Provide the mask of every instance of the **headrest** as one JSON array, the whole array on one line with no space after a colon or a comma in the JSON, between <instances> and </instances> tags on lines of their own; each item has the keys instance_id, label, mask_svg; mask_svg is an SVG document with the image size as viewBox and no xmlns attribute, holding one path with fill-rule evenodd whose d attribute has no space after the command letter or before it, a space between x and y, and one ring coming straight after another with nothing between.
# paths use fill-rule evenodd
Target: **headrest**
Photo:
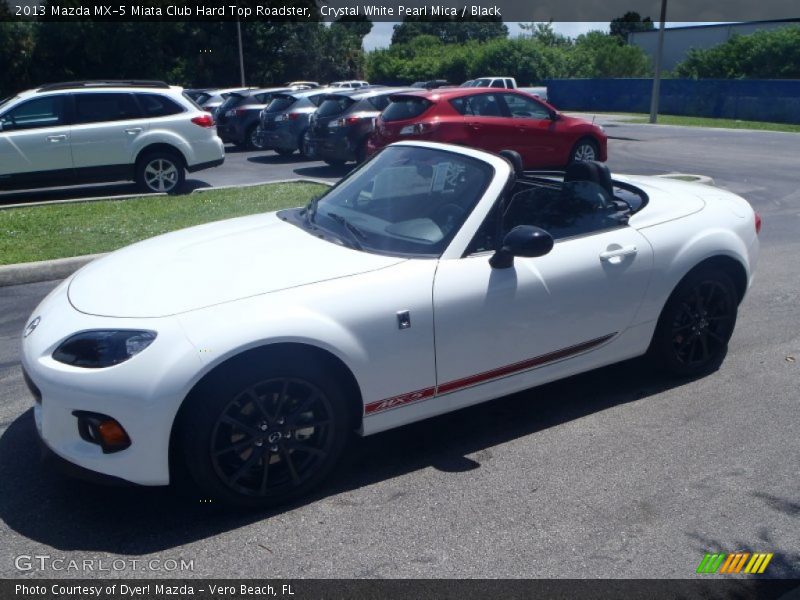
<instances>
[{"instance_id":1,"label":"headrest","mask_svg":"<svg viewBox=\"0 0 800 600\"><path fill-rule=\"evenodd\" d=\"M586 181L593 182L599 185L611 195L613 195L613 186L609 169L606 165L595 161L579 161L569 164L565 172L564 183L575 181Z\"/></svg>"},{"instance_id":2,"label":"headrest","mask_svg":"<svg viewBox=\"0 0 800 600\"><path fill-rule=\"evenodd\" d=\"M519 153L513 150L506 149L499 152L500 155L511 163L515 177L518 178L522 177L524 168L522 159Z\"/></svg>"}]
</instances>

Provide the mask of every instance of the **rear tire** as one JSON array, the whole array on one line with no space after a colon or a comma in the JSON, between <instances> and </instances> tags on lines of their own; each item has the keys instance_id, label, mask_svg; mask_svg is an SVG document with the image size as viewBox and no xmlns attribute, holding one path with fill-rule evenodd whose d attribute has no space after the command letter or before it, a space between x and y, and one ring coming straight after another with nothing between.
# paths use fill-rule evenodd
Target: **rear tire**
<instances>
[{"instance_id":1,"label":"rear tire","mask_svg":"<svg viewBox=\"0 0 800 600\"><path fill-rule=\"evenodd\" d=\"M136 172L136 181L141 190L148 193L159 193L176 194L181 192L185 183L185 168L183 158L177 152L159 151L149 152L137 161Z\"/></svg>"},{"instance_id":2,"label":"rear tire","mask_svg":"<svg viewBox=\"0 0 800 600\"><path fill-rule=\"evenodd\" d=\"M655 367L676 376L691 377L707 374L719 368L726 355L728 343L734 331L738 308L738 296L732 279L725 272L707 267L702 267L689 273L674 290L662 311L648 354Z\"/></svg>"},{"instance_id":3,"label":"rear tire","mask_svg":"<svg viewBox=\"0 0 800 600\"><path fill-rule=\"evenodd\" d=\"M184 459L192 478L206 495L228 506L247 509L268 507L289 502L307 493L322 482L336 466L350 435L352 418L340 385L334 373L320 364L303 364L273 355L267 364L256 361L235 365L189 398L181 430L181 443Z\"/></svg>"},{"instance_id":4,"label":"rear tire","mask_svg":"<svg viewBox=\"0 0 800 600\"><path fill-rule=\"evenodd\" d=\"M245 140L241 147L247 150L256 150L260 151L265 149L265 147L257 142L258 125L253 125L247 132Z\"/></svg>"}]
</instances>

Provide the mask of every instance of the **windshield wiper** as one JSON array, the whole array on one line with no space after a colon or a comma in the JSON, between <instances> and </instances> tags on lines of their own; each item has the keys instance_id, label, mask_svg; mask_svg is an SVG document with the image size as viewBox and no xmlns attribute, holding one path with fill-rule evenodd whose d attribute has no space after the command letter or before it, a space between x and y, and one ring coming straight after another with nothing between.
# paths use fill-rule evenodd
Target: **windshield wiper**
<instances>
[{"instance_id":1,"label":"windshield wiper","mask_svg":"<svg viewBox=\"0 0 800 600\"><path fill-rule=\"evenodd\" d=\"M347 231L353 247L357 250L363 250L363 247L358 238L366 239L366 234L360 229L354 225L341 215L329 212L326 216L330 217L333 220L342 225L345 231Z\"/></svg>"}]
</instances>

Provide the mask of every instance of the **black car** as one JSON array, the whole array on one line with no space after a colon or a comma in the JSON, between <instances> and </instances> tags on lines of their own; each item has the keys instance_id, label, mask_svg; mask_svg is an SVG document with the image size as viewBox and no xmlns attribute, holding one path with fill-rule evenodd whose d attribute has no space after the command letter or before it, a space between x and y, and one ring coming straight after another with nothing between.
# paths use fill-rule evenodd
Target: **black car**
<instances>
[{"instance_id":1,"label":"black car","mask_svg":"<svg viewBox=\"0 0 800 600\"><path fill-rule=\"evenodd\" d=\"M319 158L331 165L341 165L349 161L362 162L366 157L366 142L374 127L376 118L390 102L390 95L400 92L412 91L412 88L395 88L384 87L328 94L312 116L306 139L306 152L309 157Z\"/></svg>"},{"instance_id":2,"label":"black car","mask_svg":"<svg viewBox=\"0 0 800 600\"><path fill-rule=\"evenodd\" d=\"M429 89L435 89L440 87L451 86L452 84L446 80L440 79L435 79L437 80L419 81L414 83L410 86L416 88Z\"/></svg>"},{"instance_id":3,"label":"black car","mask_svg":"<svg viewBox=\"0 0 800 600\"><path fill-rule=\"evenodd\" d=\"M309 126L310 118L325 97L331 93L329 89L314 89L293 91L275 94L269 105L261 112L260 123L256 142L264 149L273 149L277 154L289 156L299 149L305 155L304 137Z\"/></svg>"},{"instance_id":4,"label":"black car","mask_svg":"<svg viewBox=\"0 0 800 600\"><path fill-rule=\"evenodd\" d=\"M276 94L289 91L289 88L262 88L231 93L215 112L215 119L217 123L218 135L225 143L233 143L240 147L250 149L263 149L257 132L260 121L260 113L271 101Z\"/></svg>"}]
</instances>

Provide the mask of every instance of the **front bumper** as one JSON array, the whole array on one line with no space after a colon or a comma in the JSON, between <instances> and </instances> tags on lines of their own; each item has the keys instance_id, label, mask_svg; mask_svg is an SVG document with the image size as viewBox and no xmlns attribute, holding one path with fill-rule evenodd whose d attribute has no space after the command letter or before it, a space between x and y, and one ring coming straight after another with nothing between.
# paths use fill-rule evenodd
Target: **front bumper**
<instances>
[{"instance_id":1,"label":"front bumper","mask_svg":"<svg viewBox=\"0 0 800 600\"><path fill-rule=\"evenodd\" d=\"M164 485L169 483L169 449L172 426L179 407L201 367L200 356L188 340L174 317L136 320L94 316L81 313L72 307L67 296L68 283L64 282L41 303L33 315L42 317L39 326L22 341L22 365L32 384L41 392L41 401L33 406L36 428L44 444L60 458L85 470L143 485ZM74 367L55 361L51 355L62 341L76 332L94 329L125 329L144 328L159 332L156 340L141 353L118 365L100 369L87 369ZM116 453L104 454L100 446L81 438L75 411L95 412L110 416L122 425L131 439L131 446Z\"/></svg>"}]
</instances>

